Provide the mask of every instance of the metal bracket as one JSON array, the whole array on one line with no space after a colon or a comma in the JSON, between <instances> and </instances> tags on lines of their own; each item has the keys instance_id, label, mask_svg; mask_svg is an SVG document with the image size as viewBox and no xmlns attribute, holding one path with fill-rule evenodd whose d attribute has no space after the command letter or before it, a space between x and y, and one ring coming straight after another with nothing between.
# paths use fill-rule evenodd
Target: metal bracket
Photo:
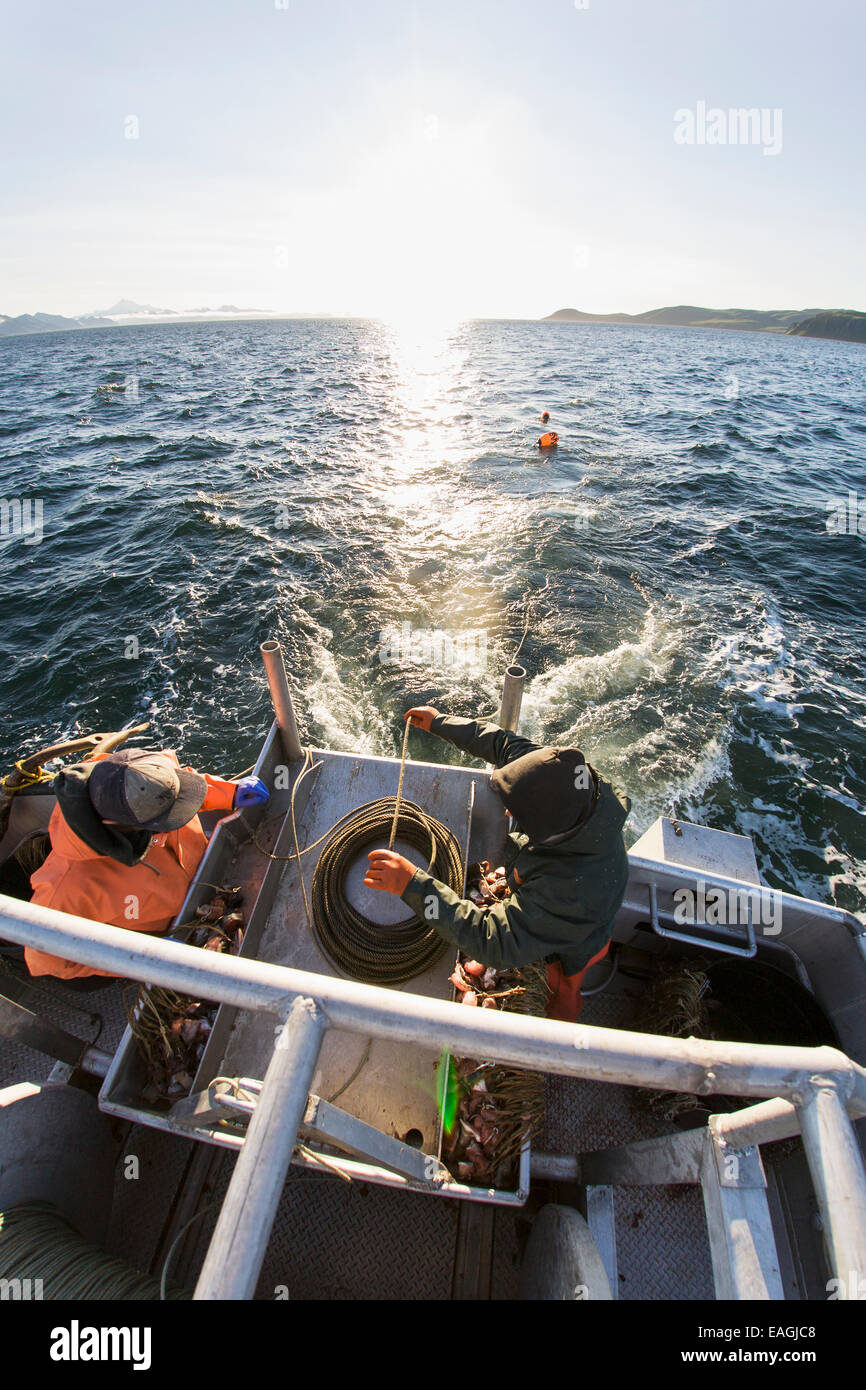
<instances>
[{"instance_id":1,"label":"metal bracket","mask_svg":"<svg viewBox=\"0 0 866 1390\"><path fill-rule=\"evenodd\" d=\"M184 1128L199 1128L218 1121L231 1118L239 1111L248 1116L252 1115L256 1103L244 1101L234 1093L237 1088L256 1087L260 1092L261 1082L250 1083L240 1079L216 1078L205 1089L178 1100L172 1108L170 1115L173 1127Z\"/></svg>"},{"instance_id":2,"label":"metal bracket","mask_svg":"<svg viewBox=\"0 0 866 1390\"><path fill-rule=\"evenodd\" d=\"M751 958L755 956L757 948L752 910L751 894L749 896L746 929L747 946L738 946L732 941L726 943L707 936L684 932L662 926L659 919L657 886L651 881L648 885L651 923L654 932L661 937L735 956ZM724 932L722 927L717 928L712 924L704 924L712 929Z\"/></svg>"},{"instance_id":3,"label":"metal bracket","mask_svg":"<svg viewBox=\"0 0 866 1390\"><path fill-rule=\"evenodd\" d=\"M306 1139L332 1145L392 1170L413 1181L428 1184L452 1181L450 1174L435 1155L429 1155L388 1135L310 1092L299 1132ZM178 1101L172 1109L171 1118L178 1127L196 1128L236 1116L250 1119L255 1112L263 1083L251 1078L217 1078L207 1089Z\"/></svg>"},{"instance_id":4,"label":"metal bracket","mask_svg":"<svg viewBox=\"0 0 866 1390\"><path fill-rule=\"evenodd\" d=\"M774 1234L766 1194L766 1180L757 1148L732 1149L710 1129L705 1131L700 1177L717 1299L779 1300L784 1298Z\"/></svg>"},{"instance_id":5,"label":"metal bracket","mask_svg":"<svg viewBox=\"0 0 866 1390\"><path fill-rule=\"evenodd\" d=\"M432 1183L451 1181L450 1175L435 1155L429 1155L386 1134L311 1093L301 1128L301 1133L339 1147L383 1165L417 1182Z\"/></svg>"},{"instance_id":6,"label":"metal bracket","mask_svg":"<svg viewBox=\"0 0 866 1390\"><path fill-rule=\"evenodd\" d=\"M738 1148L726 1142L725 1138L709 1126L708 1130L720 1185L727 1188L754 1189L765 1189L768 1185L758 1146Z\"/></svg>"}]
</instances>

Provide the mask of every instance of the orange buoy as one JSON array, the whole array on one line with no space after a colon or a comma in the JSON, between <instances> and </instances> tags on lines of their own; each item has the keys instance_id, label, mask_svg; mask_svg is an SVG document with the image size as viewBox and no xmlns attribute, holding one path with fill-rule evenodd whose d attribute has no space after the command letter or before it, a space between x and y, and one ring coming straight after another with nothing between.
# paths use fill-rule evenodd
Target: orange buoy
<instances>
[{"instance_id":1,"label":"orange buoy","mask_svg":"<svg viewBox=\"0 0 866 1390\"><path fill-rule=\"evenodd\" d=\"M550 416L548 411L544 411L541 416L541 422L546 425L549 422Z\"/></svg>"},{"instance_id":2,"label":"orange buoy","mask_svg":"<svg viewBox=\"0 0 866 1390\"><path fill-rule=\"evenodd\" d=\"M546 432L540 436L537 442L539 448L545 449L555 447L558 443L558 434L554 432Z\"/></svg>"}]
</instances>

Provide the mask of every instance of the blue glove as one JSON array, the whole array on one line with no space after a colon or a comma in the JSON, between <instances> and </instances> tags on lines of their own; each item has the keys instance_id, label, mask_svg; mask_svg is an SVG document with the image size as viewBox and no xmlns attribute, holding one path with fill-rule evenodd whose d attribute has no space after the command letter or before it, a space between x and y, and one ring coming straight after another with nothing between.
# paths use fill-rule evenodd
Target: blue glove
<instances>
[{"instance_id":1,"label":"blue glove","mask_svg":"<svg viewBox=\"0 0 866 1390\"><path fill-rule=\"evenodd\" d=\"M269 800L269 791L261 779L254 777L245 777L238 781L233 800L233 809L238 810L248 808L262 804Z\"/></svg>"}]
</instances>

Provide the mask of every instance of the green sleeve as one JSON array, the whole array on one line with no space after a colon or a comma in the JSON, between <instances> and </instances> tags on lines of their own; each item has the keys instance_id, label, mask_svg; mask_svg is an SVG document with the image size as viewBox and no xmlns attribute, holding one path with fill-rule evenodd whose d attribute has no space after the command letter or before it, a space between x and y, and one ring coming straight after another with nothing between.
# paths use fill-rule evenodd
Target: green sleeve
<instances>
[{"instance_id":1,"label":"green sleeve","mask_svg":"<svg viewBox=\"0 0 866 1390\"><path fill-rule=\"evenodd\" d=\"M429 922L445 940L452 942L470 957L496 969L509 969L539 961L544 956L544 948L528 931L524 910L514 898L489 908L476 906L471 900L461 899L446 885L419 868L415 873L401 896L423 922Z\"/></svg>"},{"instance_id":2,"label":"green sleeve","mask_svg":"<svg viewBox=\"0 0 866 1390\"><path fill-rule=\"evenodd\" d=\"M439 715L432 721L430 731L464 752L493 764L499 768L536 749L537 745L517 734L503 729L489 720L478 721L453 716Z\"/></svg>"}]
</instances>

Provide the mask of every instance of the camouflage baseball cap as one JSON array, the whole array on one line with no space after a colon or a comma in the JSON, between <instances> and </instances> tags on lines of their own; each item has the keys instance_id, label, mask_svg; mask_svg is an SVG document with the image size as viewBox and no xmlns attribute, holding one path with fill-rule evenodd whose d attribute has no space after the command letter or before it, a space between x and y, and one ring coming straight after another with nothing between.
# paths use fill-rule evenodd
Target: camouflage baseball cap
<instances>
[{"instance_id":1,"label":"camouflage baseball cap","mask_svg":"<svg viewBox=\"0 0 866 1390\"><path fill-rule=\"evenodd\" d=\"M166 754L145 750L127 749L112 754L94 765L88 784L90 800L102 820L158 832L175 830L188 823L201 808L208 791L206 779L199 774L181 769Z\"/></svg>"}]
</instances>

